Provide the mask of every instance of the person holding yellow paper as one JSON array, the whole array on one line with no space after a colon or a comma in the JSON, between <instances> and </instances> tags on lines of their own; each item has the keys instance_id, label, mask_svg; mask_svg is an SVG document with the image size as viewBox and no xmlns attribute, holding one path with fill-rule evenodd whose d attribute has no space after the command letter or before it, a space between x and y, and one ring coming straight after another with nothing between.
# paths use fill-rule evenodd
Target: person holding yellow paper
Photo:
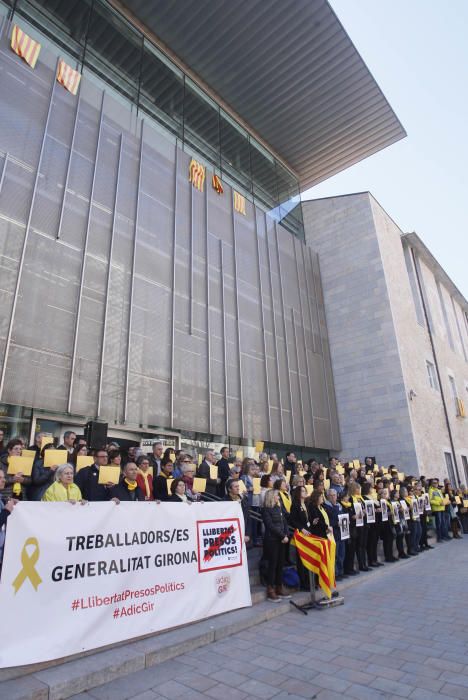
<instances>
[{"instance_id":1,"label":"person holding yellow paper","mask_svg":"<svg viewBox=\"0 0 468 700\"><path fill-rule=\"evenodd\" d=\"M73 481L74 473L72 465L68 464L58 465L54 473L54 481L47 489L43 495L41 500L47 502L69 502L74 504L80 501L84 503L80 489Z\"/></svg>"},{"instance_id":2,"label":"person holding yellow paper","mask_svg":"<svg viewBox=\"0 0 468 700\"><path fill-rule=\"evenodd\" d=\"M98 501L108 501L110 498L110 491L115 484L111 482L104 484L99 483L99 471L101 467L107 466L108 456L106 449L100 449L95 451L94 456L94 464L90 466L82 468L76 475L75 480L76 485L80 488L82 495L85 500L93 502Z\"/></svg>"},{"instance_id":3,"label":"person holding yellow paper","mask_svg":"<svg viewBox=\"0 0 468 700\"><path fill-rule=\"evenodd\" d=\"M161 460L161 472L153 481L153 491L154 499L158 501L165 501L169 500L167 480L172 478L173 468L173 463L169 456L167 458Z\"/></svg>"},{"instance_id":4,"label":"person holding yellow paper","mask_svg":"<svg viewBox=\"0 0 468 700\"><path fill-rule=\"evenodd\" d=\"M41 501L44 494L49 487L54 483L55 477L55 473L59 465L58 462L49 467L44 466L45 458L45 453L50 450L55 451L53 444L46 444L41 450L39 454L39 459L36 459L33 465L31 477L31 484L28 489L28 499L34 501Z\"/></svg>"},{"instance_id":5,"label":"person holding yellow paper","mask_svg":"<svg viewBox=\"0 0 468 700\"><path fill-rule=\"evenodd\" d=\"M6 453L0 459L0 468L3 469L6 476L6 484L3 493L4 499L13 498L17 500L26 500L27 496L27 489L31 483L31 477L25 475L21 472L14 474L8 474L8 457L21 456L23 444L19 437L8 441L6 448Z\"/></svg>"},{"instance_id":6,"label":"person holding yellow paper","mask_svg":"<svg viewBox=\"0 0 468 700\"><path fill-rule=\"evenodd\" d=\"M209 449L206 450L204 458L198 467L196 473L197 477L206 479L206 488L205 492L209 495L216 496L218 484L220 484L220 478L212 479L210 472L210 467L215 465L215 461L214 450Z\"/></svg>"},{"instance_id":7,"label":"person holding yellow paper","mask_svg":"<svg viewBox=\"0 0 468 700\"><path fill-rule=\"evenodd\" d=\"M87 445L85 444L77 444L74 449L72 454L69 459L69 463L73 465L76 468L78 456L88 456L88 452Z\"/></svg>"},{"instance_id":8,"label":"person holding yellow paper","mask_svg":"<svg viewBox=\"0 0 468 700\"><path fill-rule=\"evenodd\" d=\"M138 469L137 465L133 462L127 462L124 467L122 477L117 485L113 486L110 490L110 498L117 501L132 502L144 501L145 497L143 492L140 488L137 481Z\"/></svg>"}]
</instances>

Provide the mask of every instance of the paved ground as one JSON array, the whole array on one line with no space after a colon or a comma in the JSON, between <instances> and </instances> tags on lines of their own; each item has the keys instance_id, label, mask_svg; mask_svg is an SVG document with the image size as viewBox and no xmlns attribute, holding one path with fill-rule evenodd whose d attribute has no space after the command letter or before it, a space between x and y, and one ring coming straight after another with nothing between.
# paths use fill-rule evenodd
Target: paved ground
<instances>
[{"instance_id":1,"label":"paved ground","mask_svg":"<svg viewBox=\"0 0 468 700\"><path fill-rule=\"evenodd\" d=\"M313 611L306 617L295 611L159 666L154 667L75 696L73 700L159 700L163 699L204 700L240 700L253 698L283 700L355 698L362 700L384 698L408 698L424 700L451 698L468 699L468 537L461 541L452 541L409 561L391 565L368 574L361 574L358 583L345 592L345 606L323 611Z\"/></svg>"}]
</instances>

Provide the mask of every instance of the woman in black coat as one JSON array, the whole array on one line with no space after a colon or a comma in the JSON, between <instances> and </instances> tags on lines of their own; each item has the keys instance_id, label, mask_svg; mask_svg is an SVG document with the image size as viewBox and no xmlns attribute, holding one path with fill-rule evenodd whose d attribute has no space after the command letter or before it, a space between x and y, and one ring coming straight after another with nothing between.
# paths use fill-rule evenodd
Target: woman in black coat
<instances>
[{"instance_id":1,"label":"woman in black coat","mask_svg":"<svg viewBox=\"0 0 468 700\"><path fill-rule=\"evenodd\" d=\"M328 517L324 508L323 509L324 497L320 491L314 491L307 501L307 509L310 525L309 530L311 534L319 537L326 538L331 529L329 525Z\"/></svg>"},{"instance_id":2,"label":"woman in black coat","mask_svg":"<svg viewBox=\"0 0 468 700\"><path fill-rule=\"evenodd\" d=\"M279 495L278 491L273 489L266 491L262 515L265 530L263 542L263 557L267 562L268 566L266 578L267 580L267 596L269 601L275 602L279 602L281 598L291 598L283 589L282 584L282 573L284 562L284 544L289 543L288 529L288 525L282 511L279 501Z\"/></svg>"},{"instance_id":3,"label":"woman in black coat","mask_svg":"<svg viewBox=\"0 0 468 700\"><path fill-rule=\"evenodd\" d=\"M306 503L307 497L307 491L304 486L298 486L293 490L291 510L289 516L289 525L295 530L299 530L302 534L306 535L310 534L311 524ZM309 577L308 572L305 568L296 549L296 566L301 585L301 589L306 590L310 590Z\"/></svg>"}]
</instances>

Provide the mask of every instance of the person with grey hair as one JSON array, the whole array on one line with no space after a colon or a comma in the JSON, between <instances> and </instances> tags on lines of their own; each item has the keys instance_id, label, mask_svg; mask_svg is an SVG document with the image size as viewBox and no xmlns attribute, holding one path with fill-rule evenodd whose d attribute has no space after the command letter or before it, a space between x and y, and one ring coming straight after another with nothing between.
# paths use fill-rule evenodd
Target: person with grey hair
<instances>
[{"instance_id":1,"label":"person with grey hair","mask_svg":"<svg viewBox=\"0 0 468 700\"><path fill-rule=\"evenodd\" d=\"M150 461L150 465L153 469L153 480L160 474L162 457L164 450L162 441L155 441L152 446L152 453L147 455Z\"/></svg>"},{"instance_id":2,"label":"person with grey hair","mask_svg":"<svg viewBox=\"0 0 468 700\"><path fill-rule=\"evenodd\" d=\"M42 501L51 502L71 502L69 503L83 502L82 495L80 489L73 481L74 473L73 466L69 464L63 464L58 466L55 472L55 481L51 484L42 497Z\"/></svg>"},{"instance_id":3,"label":"person with grey hair","mask_svg":"<svg viewBox=\"0 0 468 700\"><path fill-rule=\"evenodd\" d=\"M217 486L220 482L220 478L214 479L210 479L210 467L215 464L215 457L213 449L207 449L205 453L205 457L199 466L196 473L197 477L204 478L206 479L206 486L205 493L206 493L212 496L216 496Z\"/></svg>"}]
</instances>

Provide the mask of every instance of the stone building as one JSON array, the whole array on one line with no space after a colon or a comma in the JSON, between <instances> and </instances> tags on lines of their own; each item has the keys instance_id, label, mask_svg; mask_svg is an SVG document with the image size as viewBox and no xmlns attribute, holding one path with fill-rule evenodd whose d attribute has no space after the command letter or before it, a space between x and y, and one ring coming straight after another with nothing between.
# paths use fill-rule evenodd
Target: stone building
<instances>
[{"instance_id":1,"label":"stone building","mask_svg":"<svg viewBox=\"0 0 468 700\"><path fill-rule=\"evenodd\" d=\"M319 255L342 444L340 456L354 458L374 455L381 464L396 463L407 472L448 477L453 481L468 482L468 422L465 416L468 386L468 303L416 233L404 234L369 192L303 202L306 241Z\"/></svg>"}]
</instances>

